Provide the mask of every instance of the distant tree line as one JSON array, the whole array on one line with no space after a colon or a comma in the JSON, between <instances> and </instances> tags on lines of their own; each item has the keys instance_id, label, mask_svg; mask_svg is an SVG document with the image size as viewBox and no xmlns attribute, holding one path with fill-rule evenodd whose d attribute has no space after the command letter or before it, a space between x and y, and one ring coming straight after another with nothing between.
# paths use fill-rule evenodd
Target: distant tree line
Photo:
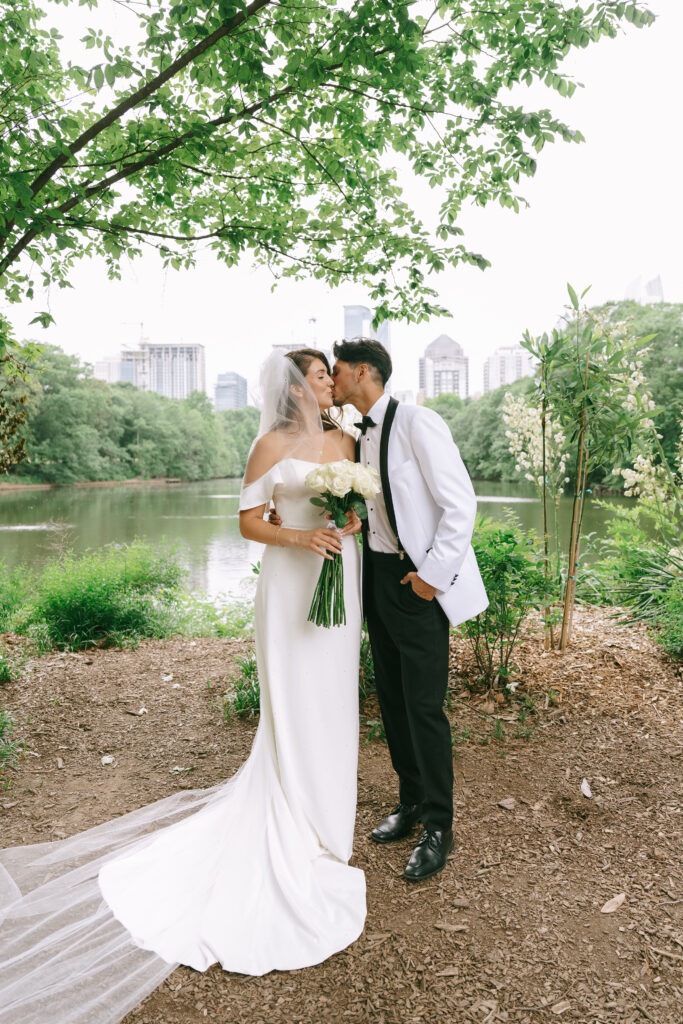
<instances>
[{"instance_id":1,"label":"distant tree line","mask_svg":"<svg viewBox=\"0 0 683 1024\"><path fill-rule=\"evenodd\" d=\"M260 415L253 406L237 411L215 412L205 394L195 392L187 400L177 401L121 383L109 384L93 378L89 367L52 345L46 348L28 387L24 434L29 461L13 468L11 478L62 484L89 481L163 477L176 477L192 480L242 475Z\"/></svg>"},{"instance_id":2,"label":"distant tree line","mask_svg":"<svg viewBox=\"0 0 683 1024\"><path fill-rule=\"evenodd\" d=\"M108 384L93 378L90 368L55 346L47 346L28 383L16 385L26 390L24 437L30 461L14 467L10 474L14 479L65 484L86 481L163 477L178 477L191 480L242 475L260 414L254 407L216 413L205 394L195 393L181 402L122 383ZM633 301L600 306L600 311L617 320L631 317L637 336L655 335L643 367L657 407L655 419L668 460L674 462L683 406L683 304L639 305ZM438 411L449 426L472 478L513 481L523 479L509 450L502 410L506 392L522 393L533 387L530 377L472 399L463 400L448 394L424 403ZM621 488L623 480L612 476L613 466L603 466L590 482Z\"/></svg>"},{"instance_id":3,"label":"distant tree line","mask_svg":"<svg viewBox=\"0 0 683 1024\"><path fill-rule=\"evenodd\" d=\"M665 455L671 464L676 460L676 449L680 436L683 407L683 304L660 303L643 307L632 300L598 306L597 311L616 321L631 319L635 336L644 337L655 334L644 362L643 370L657 408L654 417ZM477 399L462 400L454 395L444 395L424 403L438 412L448 424L471 476L476 479L516 481L524 477L515 468L515 458L510 454L502 412L505 392L520 394L532 388L531 378L524 378L511 385L494 390ZM613 475L614 466L602 466L589 482L622 489L624 480Z\"/></svg>"}]
</instances>

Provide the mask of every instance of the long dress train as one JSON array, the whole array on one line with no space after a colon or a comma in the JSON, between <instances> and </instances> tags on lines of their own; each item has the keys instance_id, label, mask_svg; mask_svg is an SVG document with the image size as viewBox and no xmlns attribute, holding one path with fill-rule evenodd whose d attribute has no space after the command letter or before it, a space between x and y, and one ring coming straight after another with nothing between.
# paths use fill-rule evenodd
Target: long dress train
<instances>
[{"instance_id":1,"label":"long dress train","mask_svg":"<svg viewBox=\"0 0 683 1024\"><path fill-rule=\"evenodd\" d=\"M315 965L356 940L366 919L364 873L350 866L355 812L358 743L359 559L355 537L346 537L343 546L347 625L326 630L305 621L322 559L302 549L267 547L263 555L255 602L256 652L261 692L261 718L249 758L234 777L207 790L183 791L64 840L0 850L0 1024L116 1024L182 962L202 972L218 961L225 970L254 975ZM254 507L275 497L284 526L305 529L321 524L303 480L312 464L289 457L243 490L241 508Z\"/></svg>"}]
</instances>

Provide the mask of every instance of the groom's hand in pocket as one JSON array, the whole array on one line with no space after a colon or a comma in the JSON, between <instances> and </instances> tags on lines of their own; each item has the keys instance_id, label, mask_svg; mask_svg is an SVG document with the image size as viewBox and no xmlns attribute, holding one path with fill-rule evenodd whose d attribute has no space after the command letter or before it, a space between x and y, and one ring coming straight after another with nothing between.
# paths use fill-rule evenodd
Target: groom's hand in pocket
<instances>
[{"instance_id":1,"label":"groom's hand in pocket","mask_svg":"<svg viewBox=\"0 0 683 1024\"><path fill-rule=\"evenodd\" d=\"M401 584L410 585L414 593L419 597L427 601L432 601L438 590L433 587L420 578L417 572L413 571L406 574L401 580Z\"/></svg>"}]
</instances>

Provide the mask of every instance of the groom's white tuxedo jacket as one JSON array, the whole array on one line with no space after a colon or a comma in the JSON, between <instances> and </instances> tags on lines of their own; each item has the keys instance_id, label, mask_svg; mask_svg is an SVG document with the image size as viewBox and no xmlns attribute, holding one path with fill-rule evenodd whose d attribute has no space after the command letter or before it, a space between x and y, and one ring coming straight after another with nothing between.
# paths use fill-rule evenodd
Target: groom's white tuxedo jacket
<instances>
[{"instance_id":1,"label":"groom's white tuxedo jacket","mask_svg":"<svg viewBox=\"0 0 683 1024\"><path fill-rule=\"evenodd\" d=\"M397 406L384 449L386 465L378 467L385 472L384 489L389 485L400 543L414 564L420 577L438 590L436 597L452 624L456 625L482 612L489 604L471 543L476 511L476 499L470 478L448 427L441 417L429 408L401 404ZM386 418L381 428L387 428Z\"/></svg>"}]
</instances>

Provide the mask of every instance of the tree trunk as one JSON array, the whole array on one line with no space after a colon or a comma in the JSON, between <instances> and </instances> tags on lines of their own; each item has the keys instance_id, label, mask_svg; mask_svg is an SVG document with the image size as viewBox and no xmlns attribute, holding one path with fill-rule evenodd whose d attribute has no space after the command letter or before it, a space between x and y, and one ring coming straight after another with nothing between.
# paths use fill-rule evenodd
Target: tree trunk
<instances>
[{"instance_id":1,"label":"tree trunk","mask_svg":"<svg viewBox=\"0 0 683 1024\"><path fill-rule=\"evenodd\" d=\"M582 515L584 488L587 472L587 459L585 449L585 438L587 421L586 402L588 382L589 356L586 352L583 406L581 412L581 428L578 441L578 452L574 499L573 503L569 553L562 624L559 649L564 650L568 645L571 632L575 594Z\"/></svg>"},{"instance_id":2,"label":"tree trunk","mask_svg":"<svg viewBox=\"0 0 683 1024\"><path fill-rule=\"evenodd\" d=\"M541 421L542 431L542 471L543 477L542 492L544 562L544 574L547 582L550 578L550 561L547 504L547 491L548 487L547 468L546 425L546 418L547 414L545 393L542 399L542 417ZM551 607L547 604L544 608L544 646L545 650L554 650L555 646L553 627L551 621Z\"/></svg>"}]
</instances>

